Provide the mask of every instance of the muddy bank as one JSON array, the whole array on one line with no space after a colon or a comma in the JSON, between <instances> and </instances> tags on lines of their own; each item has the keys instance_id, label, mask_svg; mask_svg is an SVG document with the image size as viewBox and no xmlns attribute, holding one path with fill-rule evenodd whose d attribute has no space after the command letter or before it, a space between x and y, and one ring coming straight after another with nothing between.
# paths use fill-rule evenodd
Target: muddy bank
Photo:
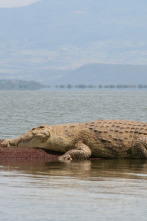
<instances>
[{"instance_id":1,"label":"muddy bank","mask_svg":"<svg viewBox=\"0 0 147 221\"><path fill-rule=\"evenodd\" d=\"M36 160L53 161L58 160L58 156L62 154L58 153L55 152L42 149L32 148L12 148L2 147L1 144L2 140L3 141L1 138L0 143L0 161L3 160Z\"/></svg>"}]
</instances>

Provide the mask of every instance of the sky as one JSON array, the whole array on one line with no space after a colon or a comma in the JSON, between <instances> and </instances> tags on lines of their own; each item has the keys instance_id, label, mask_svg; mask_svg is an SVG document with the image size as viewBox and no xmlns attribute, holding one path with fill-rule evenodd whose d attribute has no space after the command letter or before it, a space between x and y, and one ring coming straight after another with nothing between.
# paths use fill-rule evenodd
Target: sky
<instances>
[{"instance_id":1,"label":"sky","mask_svg":"<svg viewBox=\"0 0 147 221\"><path fill-rule=\"evenodd\" d=\"M49 70L60 70L75 69L83 65L91 63L125 64L142 65L146 65L147 57L147 0L90 0L73 0L75 1L64 0L0 0L0 72L1 76L18 74L20 77L27 73L29 76L36 72L43 73L49 73Z\"/></svg>"},{"instance_id":2,"label":"sky","mask_svg":"<svg viewBox=\"0 0 147 221\"><path fill-rule=\"evenodd\" d=\"M36 2L40 0L0 0L0 8L6 8L19 7L26 6Z\"/></svg>"}]
</instances>

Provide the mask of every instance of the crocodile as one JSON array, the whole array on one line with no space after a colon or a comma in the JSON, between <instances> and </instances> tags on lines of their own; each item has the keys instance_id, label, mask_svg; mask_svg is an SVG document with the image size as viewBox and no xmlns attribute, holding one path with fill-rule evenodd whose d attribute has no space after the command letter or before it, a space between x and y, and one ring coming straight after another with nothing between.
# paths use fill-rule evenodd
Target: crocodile
<instances>
[{"instance_id":1,"label":"crocodile","mask_svg":"<svg viewBox=\"0 0 147 221\"><path fill-rule=\"evenodd\" d=\"M82 123L76 123L56 125L42 125L38 127L34 128L20 136L16 138L12 139L7 139L3 141L1 145L5 147L16 147L41 148L60 152L63 154L59 158L60 161L85 160L91 157L106 158L138 158L147 159L147 123L125 120L98 120Z\"/></svg>"}]
</instances>

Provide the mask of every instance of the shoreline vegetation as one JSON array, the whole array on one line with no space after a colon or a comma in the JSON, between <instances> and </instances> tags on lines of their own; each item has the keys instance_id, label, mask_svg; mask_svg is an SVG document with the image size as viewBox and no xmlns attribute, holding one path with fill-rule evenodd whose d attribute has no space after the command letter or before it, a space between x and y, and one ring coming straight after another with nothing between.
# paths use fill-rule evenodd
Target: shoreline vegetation
<instances>
[{"instance_id":1,"label":"shoreline vegetation","mask_svg":"<svg viewBox=\"0 0 147 221\"><path fill-rule=\"evenodd\" d=\"M143 84L135 85L128 85L124 84L112 85L114 84L103 85L99 84L101 85L86 85L82 84L76 85L66 84L68 85L57 85L54 87L59 88L69 88L67 89L74 88L82 88L80 89L91 88L91 89L94 88L102 89L107 88L114 89L116 88L118 89L125 88L123 89L127 88L125 89L132 88L137 88L142 89L146 88L147 90L147 85L141 85Z\"/></svg>"},{"instance_id":2,"label":"shoreline vegetation","mask_svg":"<svg viewBox=\"0 0 147 221\"><path fill-rule=\"evenodd\" d=\"M119 84L115 85L113 84L101 85L103 84L91 85L80 84L76 85L68 84L54 85L56 86L48 85L44 85L38 82L32 81L14 80L0 80L0 90L39 90L44 88L48 88L65 89L147 89L147 85L145 83L144 85L142 84L135 85Z\"/></svg>"},{"instance_id":3,"label":"shoreline vegetation","mask_svg":"<svg viewBox=\"0 0 147 221\"><path fill-rule=\"evenodd\" d=\"M45 86L39 83L40 82L31 81L15 80L0 80L0 90L36 90L40 89L44 87Z\"/></svg>"}]
</instances>

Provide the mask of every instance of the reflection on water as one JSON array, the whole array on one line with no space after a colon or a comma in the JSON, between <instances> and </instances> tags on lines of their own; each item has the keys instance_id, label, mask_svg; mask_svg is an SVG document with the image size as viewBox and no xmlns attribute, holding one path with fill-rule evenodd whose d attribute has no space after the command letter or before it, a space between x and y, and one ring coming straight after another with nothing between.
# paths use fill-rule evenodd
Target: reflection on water
<instances>
[{"instance_id":1,"label":"reflection on water","mask_svg":"<svg viewBox=\"0 0 147 221\"><path fill-rule=\"evenodd\" d=\"M33 175L54 176L63 176L76 177L76 178L88 180L94 178L94 179L98 177L119 177L129 179L133 178L137 179L140 173L140 178L143 177L144 179L147 175L147 162L146 160L122 159L110 159L112 160L102 159L96 160L92 159L94 160L89 160L81 162L64 163L56 161L54 162L45 162L40 160L36 161L24 161L26 160L21 161L17 160L17 161L12 160L12 162L5 162L7 161L1 162L1 169L7 171L18 171L26 175L30 173L33 178Z\"/></svg>"},{"instance_id":2,"label":"reflection on water","mask_svg":"<svg viewBox=\"0 0 147 221\"><path fill-rule=\"evenodd\" d=\"M4 220L11 217L11 220L70 220L99 220L146 220L147 210L146 211L147 195L147 190L146 186L147 182L147 161L143 160L91 160L83 162L75 162L67 164L59 162L46 163L41 161L35 162L2 162L0 168L0 193L1 197L0 206L0 217Z\"/></svg>"}]
</instances>

